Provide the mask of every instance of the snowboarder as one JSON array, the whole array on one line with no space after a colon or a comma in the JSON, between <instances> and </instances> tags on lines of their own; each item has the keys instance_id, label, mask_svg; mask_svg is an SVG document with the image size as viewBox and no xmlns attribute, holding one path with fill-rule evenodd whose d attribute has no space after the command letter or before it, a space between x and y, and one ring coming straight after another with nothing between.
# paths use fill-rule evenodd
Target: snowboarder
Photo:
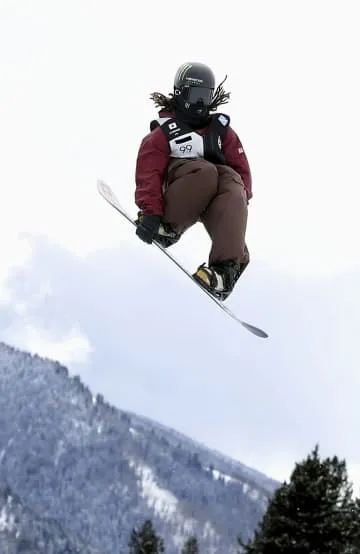
<instances>
[{"instance_id":1,"label":"snowboarder","mask_svg":"<svg viewBox=\"0 0 360 554\"><path fill-rule=\"evenodd\" d=\"M156 91L149 96L160 110L158 119L150 122L150 132L141 142L136 160L135 181L135 202L139 209L136 232L139 238L150 245L154 239L166 248L177 242L183 233L198 221L202 223L209 235L212 244L207 263L201 264L193 275L194 279L220 300L224 301L232 291L237 281L249 263L249 254L245 241L249 201L252 196L252 180L249 164L240 139L230 125L230 117L223 113L214 113L219 106L228 102L230 94L225 92L223 85L225 78L215 90L215 78L211 68L201 63L184 63L176 72L172 93L167 96Z\"/></svg>"}]
</instances>

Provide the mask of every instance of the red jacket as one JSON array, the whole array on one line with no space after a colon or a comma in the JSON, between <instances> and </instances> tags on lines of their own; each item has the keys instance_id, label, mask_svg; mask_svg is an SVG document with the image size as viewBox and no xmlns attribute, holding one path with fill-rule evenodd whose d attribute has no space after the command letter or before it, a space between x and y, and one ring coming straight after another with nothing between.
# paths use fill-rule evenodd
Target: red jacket
<instances>
[{"instance_id":1,"label":"red jacket","mask_svg":"<svg viewBox=\"0 0 360 554\"><path fill-rule=\"evenodd\" d=\"M135 178L136 185L135 194L135 201L140 210L145 214L163 215L164 207L164 202L162 190L162 186L166 178L166 174L169 161L169 149L168 142L161 128L157 127L145 137L140 144L136 163ZM240 140L234 130L228 125L222 143L222 147L226 165L231 167L240 174L244 183L248 200L252 197L252 181L250 169L248 161ZM161 112L161 117L176 117L171 113ZM206 132L206 127L197 131L201 133Z\"/></svg>"}]
</instances>

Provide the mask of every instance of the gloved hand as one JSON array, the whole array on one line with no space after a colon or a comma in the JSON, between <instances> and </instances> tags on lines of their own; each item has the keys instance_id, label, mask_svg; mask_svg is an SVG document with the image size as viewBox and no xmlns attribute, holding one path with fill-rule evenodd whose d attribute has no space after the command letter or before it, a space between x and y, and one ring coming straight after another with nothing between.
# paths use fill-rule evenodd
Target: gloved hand
<instances>
[{"instance_id":1,"label":"gloved hand","mask_svg":"<svg viewBox=\"0 0 360 554\"><path fill-rule=\"evenodd\" d=\"M161 216L157 215L140 215L136 223L137 223L136 234L140 239L149 244L151 244L159 229L161 220Z\"/></svg>"}]
</instances>

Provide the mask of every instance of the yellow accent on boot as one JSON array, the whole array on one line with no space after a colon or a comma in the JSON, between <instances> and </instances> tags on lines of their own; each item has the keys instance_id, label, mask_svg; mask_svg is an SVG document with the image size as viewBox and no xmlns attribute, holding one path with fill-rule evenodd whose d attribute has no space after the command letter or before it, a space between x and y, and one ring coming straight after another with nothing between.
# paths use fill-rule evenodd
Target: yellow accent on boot
<instances>
[{"instance_id":1,"label":"yellow accent on boot","mask_svg":"<svg viewBox=\"0 0 360 554\"><path fill-rule=\"evenodd\" d=\"M201 269L196 272L196 274L197 276L209 286L210 286L210 279L208 274L205 270Z\"/></svg>"}]
</instances>

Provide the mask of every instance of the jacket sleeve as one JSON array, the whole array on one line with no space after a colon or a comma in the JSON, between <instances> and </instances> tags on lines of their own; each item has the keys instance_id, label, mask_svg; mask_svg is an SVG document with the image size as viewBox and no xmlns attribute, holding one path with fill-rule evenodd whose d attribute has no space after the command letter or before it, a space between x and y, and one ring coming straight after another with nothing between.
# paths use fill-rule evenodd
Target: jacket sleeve
<instances>
[{"instance_id":1,"label":"jacket sleeve","mask_svg":"<svg viewBox=\"0 0 360 554\"><path fill-rule=\"evenodd\" d=\"M252 188L252 178L249 163L241 142L234 130L229 125L223 141L223 150L225 157L225 163L234 169L241 177L244 183L248 201L253 197Z\"/></svg>"},{"instance_id":2,"label":"jacket sleeve","mask_svg":"<svg viewBox=\"0 0 360 554\"><path fill-rule=\"evenodd\" d=\"M135 180L136 184L135 195L135 202L144 215L163 215L164 205L162 186L165 179L169 158L169 150L168 143L161 129L158 127L146 136L142 141L140 145L136 161Z\"/></svg>"}]
</instances>

